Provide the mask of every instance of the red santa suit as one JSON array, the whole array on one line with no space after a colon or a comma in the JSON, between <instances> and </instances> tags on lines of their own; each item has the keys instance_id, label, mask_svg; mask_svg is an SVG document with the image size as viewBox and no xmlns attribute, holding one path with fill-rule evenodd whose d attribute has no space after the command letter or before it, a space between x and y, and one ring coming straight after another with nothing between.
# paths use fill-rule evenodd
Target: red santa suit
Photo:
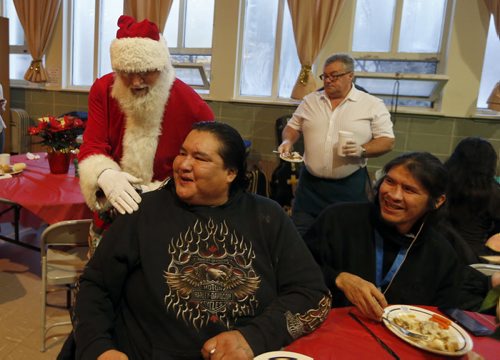
<instances>
[{"instance_id":1,"label":"red santa suit","mask_svg":"<svg viewBox=\"0 0 500 360\"><path fill-rule=\"evenodd\" d=\"M153 23L144 21L139 23L126 15L119 18L117 37L111 44L111 60L113 70L128 73L144 73L148 71L159 71L160 75L145 97L134 96L127 85L114 73L108 74L95 81L89 93L89 115L79 155L79 168L81 189L88 206L95 211L110 208L98 195L100 189L96 180L105 169L112 169L127 172L142 180L141 184L147 185L155 181L161 181L172 175L172 163L179 150L193 123L215 119L212 110L194 90L180 80L176 79L166 44Z\"/></svg>"},{"instance_id":2,"label":"red santa suit","mask_svg":"<svg viewBox=\"0 0 500 360\"><path fill-rule=\"evenodd\" d=\"M96 81L92 87L89 96L89 118L84 135L84 140L79 152L79 167L82 192L88 204L92 209L96 209L97 176L104 170L108 168L124 170L141 179L147 184L154 180L163 180L167 177L172 175L172 164L175 157L179 152L180 147L195 122L214 119L213 113L209 106L188 86L178 79L174 80L157 129L148 129L150 132L135 132L126 138L130 146L124 146L124 139L127 135L126 116L122 111L117 100L111 96L111 91L114 80L114 74L108 74ZM149 139L149 133L159 132L158 141L155 151L141 145L144 138ZM149 163L148 158L153 159Z\"/></svg>"}]
</instances>

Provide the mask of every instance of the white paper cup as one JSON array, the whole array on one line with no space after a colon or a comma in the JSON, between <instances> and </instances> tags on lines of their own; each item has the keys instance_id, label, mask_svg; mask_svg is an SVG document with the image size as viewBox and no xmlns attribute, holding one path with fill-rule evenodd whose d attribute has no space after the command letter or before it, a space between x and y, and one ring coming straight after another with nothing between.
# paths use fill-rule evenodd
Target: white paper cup
<instances>
[{"instance_id":1,"label":"white paper cup","mask_svg":"<svg viewBox=\"0 0 500 360\"><path fill-rule=\"evenodd\" d=\"M10 165L10 154L6 153L1 153L0 156L0 165Z\"/></svg>"},{"instance_id":2,"label":"white paper cup","mask_svg":"<svg viewBox=\"0 0 500 360\"><path fill-rule=\"evenodd\" d=\"M346 145L347 141L352 140L354 135L353 132L347 131L339 131L339 137L337 150L337 154L340 156L344 157L345 155L343 152L343 151L342 147Z\"/></svg>"}]
</instances>

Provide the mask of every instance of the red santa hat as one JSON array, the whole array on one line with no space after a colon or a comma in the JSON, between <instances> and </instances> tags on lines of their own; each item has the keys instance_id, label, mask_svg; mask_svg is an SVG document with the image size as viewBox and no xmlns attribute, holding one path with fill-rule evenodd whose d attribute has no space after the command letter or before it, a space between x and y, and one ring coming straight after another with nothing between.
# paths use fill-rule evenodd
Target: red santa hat
<instances>
[{"instance_id":1,"label":"red santa hat","mask_svg":"<svg viewBox=\"0 0 500 360\"><path fill-rule=\"evenodd\" d=\"M140 22L131 17L123 14L118 20L117 24L119 28L116 35L116 39L112 41L110 49L111 60L111 64L114 71L135 72L140 72L165 69L170 62L170 57L167 45L156 24L146 19Z\"/></svg>"}]
</instances>

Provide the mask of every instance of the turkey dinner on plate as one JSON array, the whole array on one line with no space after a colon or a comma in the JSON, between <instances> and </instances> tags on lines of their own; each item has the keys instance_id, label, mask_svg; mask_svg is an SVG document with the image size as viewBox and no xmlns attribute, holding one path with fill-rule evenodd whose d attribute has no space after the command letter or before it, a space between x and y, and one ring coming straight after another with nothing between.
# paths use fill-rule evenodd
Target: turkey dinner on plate
<instances>
[{"instance_id":1,"label":"turkey dinner on plate","mask_svg":"<svg viewBox=\"0 0 500 360\"><path fill-rule=\"evenodd\" d=\"M426 309L413 306L399 305L394 305L387 307L384 311L384 316L397 325L395 326L383 319L383 321L387 328L400 338L412 345L431 352L443 355L459 356L468 353L472 348L472 340L465 330L455 323L443 316ZM418 334L424 335L423 339L409 336L404 334L397 326Z\"/></svg>"}]
</instances>

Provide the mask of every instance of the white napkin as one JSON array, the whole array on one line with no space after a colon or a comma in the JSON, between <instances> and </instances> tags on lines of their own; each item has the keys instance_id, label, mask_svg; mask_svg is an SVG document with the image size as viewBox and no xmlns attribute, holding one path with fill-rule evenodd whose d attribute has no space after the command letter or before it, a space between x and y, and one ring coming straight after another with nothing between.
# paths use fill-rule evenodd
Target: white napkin
<instances>
[{"instance_id":1,"label":"white napkin","mask_svg":"<svg viewBox=\"0 0 500 360\"><path fill-rule=\"evenodd\" d=\"M40 159L40 156L39 155L28 152L26 153L26 157L29 161L30 160Z\"/></svg>"}]
</instances>

